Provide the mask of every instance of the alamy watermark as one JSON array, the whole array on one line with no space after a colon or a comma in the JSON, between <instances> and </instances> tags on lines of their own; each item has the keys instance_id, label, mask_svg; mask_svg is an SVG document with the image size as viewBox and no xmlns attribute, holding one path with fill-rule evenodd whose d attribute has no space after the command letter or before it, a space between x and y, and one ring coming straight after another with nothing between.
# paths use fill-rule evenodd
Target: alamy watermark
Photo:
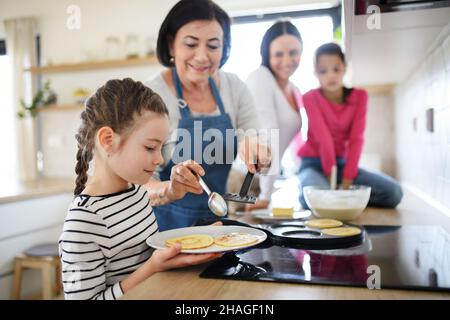
<instances>
[{"instance_id":1,"label":"alamy watermark","mask_svg":"<svg viewBox=\"0 0 450 320\"><path fill-rule=\"evenodd\" d=\"M369 30L380 30L381 28L381 11L379 6L375 5L371 5L367 7L366 13L371 15L367 18L366 25Z\"/></svg>"},{"instance_id":2,"label":"alamy watermark","mask_svg":"<svg viewBox=\"0 0 450 320\"><path fill-rule=\"evenodd\" d=\"M381 270L379 266L377 265L369 265L367 269L367 274L369 274L369 277L368 277L366 282L367 288L371 290L374 289L381 289Z\"/></svg>"},{"instance_id":3,"label":"alamy watermark","mask_svg":"<svg viewBox=\"0 0 450 320\"><path fill-rule=\"evenodd\" d=\"M77 5L71 4L73 5L69 5L66 9L66 12L68 15L66 22L66 27L70 30L80 30L81 28L81 8Z\"/></svg>"}]
</instances>

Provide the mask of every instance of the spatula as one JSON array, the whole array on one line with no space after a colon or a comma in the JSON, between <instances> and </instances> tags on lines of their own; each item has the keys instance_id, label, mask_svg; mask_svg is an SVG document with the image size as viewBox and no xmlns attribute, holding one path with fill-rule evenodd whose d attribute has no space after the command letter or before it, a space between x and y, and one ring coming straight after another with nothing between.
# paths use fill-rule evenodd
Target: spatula
<instances>
[{"instance_id":1,"label":"spatula","mask_svg":"<svg viewBox=\"0 0 450 320\"><path fill-rule=\"evenodd\" d=\"M256 201L256 197L254 196L248 195L248 192L251 186L253 180L254 174L250 172L248 172L245 178L242 186L239 192L240 193L226 193L223 195L223 199L227 201L231 201L235 202L246 203L254 204Z\"/></svg>"}]
</instances>

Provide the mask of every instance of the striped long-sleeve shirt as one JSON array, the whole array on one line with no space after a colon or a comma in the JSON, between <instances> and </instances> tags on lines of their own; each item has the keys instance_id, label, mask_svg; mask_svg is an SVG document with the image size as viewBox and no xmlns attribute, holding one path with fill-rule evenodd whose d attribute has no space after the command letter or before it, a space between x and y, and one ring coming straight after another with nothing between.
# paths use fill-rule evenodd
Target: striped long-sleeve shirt
<instances>
[{"instance_id":1,"label":"striped long-sleeve shirt","mask_svg":"<svg viewBox=\"0 0 450 320\"><path fill-rule=\"evenodd\" d=\"M119 282L140 267L151 255L153 251L146 243L146 239L158 231L157 222L146 191L142 186L132 185L129 189L117 193L100 196L79 195L74 200L69 209L59 241L59 249L62 265L62 275L65 299L116 299L124 294Z\"/></svg>"}]
</instances>

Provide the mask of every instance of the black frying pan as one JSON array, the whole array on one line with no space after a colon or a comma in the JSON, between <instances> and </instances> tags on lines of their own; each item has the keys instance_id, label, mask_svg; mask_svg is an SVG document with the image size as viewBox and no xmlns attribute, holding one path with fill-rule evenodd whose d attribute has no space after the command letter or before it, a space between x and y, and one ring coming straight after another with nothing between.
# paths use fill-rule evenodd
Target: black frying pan
<instances>
[{"instance_id":1,"label":"black frying pan","mask_svg":"<svg viewBox=\"0 0 450 320\"><path fill-rule=\"evenodd\" d=\"M211 219L199 219L195 225L208 225L218 221L222 221L223 225L233 225L249 227L259 229L267 234L267 240L256 247L268 247L275 245L292 248L319 250L326 250L346 248L360 245L363 241L366 233L364 228L361 226L344 223L343 227L349 226L357 228L361 230L360 234L352 236L335 236L323 234L320 229L311 228L305 225L304 221L287 222L283 222L272 224L262 224L255 226L240 222L235 220L223 218Z\"/></svg>"}]
</instances>

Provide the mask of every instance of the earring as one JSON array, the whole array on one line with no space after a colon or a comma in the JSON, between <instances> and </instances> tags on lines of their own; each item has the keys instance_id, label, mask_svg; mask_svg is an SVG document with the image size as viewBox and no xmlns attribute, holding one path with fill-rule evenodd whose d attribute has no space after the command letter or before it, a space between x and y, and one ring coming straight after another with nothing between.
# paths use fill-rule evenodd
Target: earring
<instances>
[{"instance_id":1,"label":"earring","mask_svg":"<svg viewBox=\"0 0 450 320\"><path fill-rule=\"evenodd\" d=\"M173 56L171 56L169 60L171 64L172 63L173 64L175 60Z\"/></svg>"}]
</instances>

